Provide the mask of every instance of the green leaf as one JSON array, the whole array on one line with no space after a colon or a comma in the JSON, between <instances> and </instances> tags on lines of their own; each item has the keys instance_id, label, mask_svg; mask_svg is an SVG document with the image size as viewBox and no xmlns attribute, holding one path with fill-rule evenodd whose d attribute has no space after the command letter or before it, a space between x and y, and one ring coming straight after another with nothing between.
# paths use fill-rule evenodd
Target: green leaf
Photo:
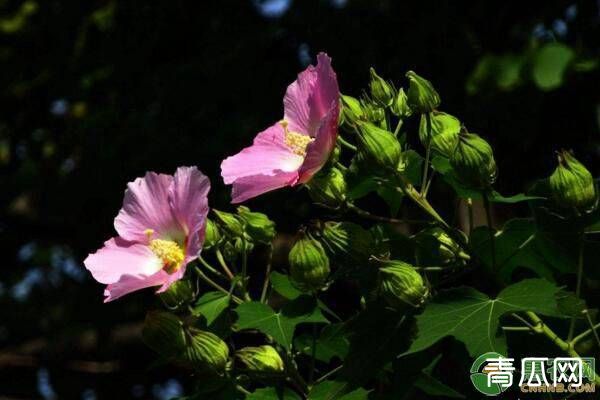
<instances>
[{"instance_id":1,"label":"green leaf","mask_svg":"<svg viewBox=\"0 0 600 400\"><path fill-rule=\"evenodd\" d=\"M449 290L438 295L433 302L428 305L423 313L417 317L418 336L404 355L421 351L431 346L446 336L452 336L465 344L470 355L474 357L484 353L493 351L502 354L507 354L505 337L498 334L499 318L506 313L521 311L531 311L545 315L554 316L559 316L556 294L560 289L544 279L528 279L508 287L501 291L497 298L492 300L485 295L472 288L461 288Z\"/></svg>"},{"instance_id":2,"label":"green leaf","mask_svg":"<svg viewBox=\"0 0 600 400\"><path fill-rule=\"evenodd\" d=\"M230 300L230 295L215 291L213 292L208 292L201 296L196 303L193 309L193 315L203 315L207 322L207 325L211 325L214 320L229 306Z\"/></svg>"},{"instance_id":3,"label":"green leaf","mask_svg":"<svg viewBox=\"0 0 600 400\"><path fill-rule=\"evenodd\" d=\"M297 298L303 294L300 290L295 287L290 280L289 276L275 271L270 274L270 279L273 289L282 296L288 299L292 300Z\"/></svg>"},{"instance_id":4,"label":"green leaf","mask_svg":"<svg viewBox=\"0 0 600 400\"><path fill-rule=\"evenodd\" d=\"M349 347L349 343L344 334L344 324L333 324L323 328L316 342L316 347L315 358L326 363L330 362L332 358L337 357L342 361L348 352ZM297 337L295 341L295 347L300 351L309 356L312 356L313 338L311 334L305 333Z\"/></svg>"},{"instance_id":5,"label":"green leaf","mask_svg":"<svg viewBox=\"0 0 600 400\"><path fill-rule=\"evenodd\" d=\"M245 400L298 400L302 398L292 390L286 387L278 388L272 387L256 389L255 391L247 396Z\"/></svg>"},{"instance_id":6,"label":"green leaf","mask_svg":"<svg viewBox=\"0 0 600 400\"><path fill-rule=\"evenodd\" d=\"M405 165L403 171L406 178L415 186L419 186L421 185L423 165L424 160L419 153L413 150L408 150L402 153L401 163Z\"/></svg>"},{"instance_id":7,"label":"green leaf","mask_svg":"<svg viewBox=\"0 0 600 400\"><path fill-rule=\"evenodd\" d=\"M238 330L251 329L257 329L263 333L271 337L278 343L287 349L291 349L295 329L298 324L305 323L328 323L328 320L323 316L314 299L308 296L301 296L285 304L280 312L276 312L269 306L259 302L252 302L242 303L235 310L239 317L236 325Z\"/></svg>"},{"instance_id":8,"label":"green leaf","mask_svg":"<svg viewBox=\"0 0 600 400\"><path fill-rule=\"evenodd\" d=\"M393 188L386 186L380 186L377 190L377 194L383 199L388 206L389 210L390 217L396 217L401 206L403 198L403 194Z\"/></svg>"},{"instance_id":9,"label":"green leaf","mask_svg":"<svg viewBox=\"0 0 600 400\"><path fill-rule=\"evenodd\" d=\"M564 44L556 43L548 43L537 51L533 58L532 75L535 83L541 90L550 90L558 88L562 85L564 76L567 69L575 56L574 50Z\"/></svg>"},{"instance_id":10,"label":"green leaf","mask_svg":"<svg viewBox=\"0 0 600 400\"><path fill-rule=\"evenodd\" d=\"M575 268L572 259L565 253L560 244L555 242L548 234L540 230L532 219L514 219L506 222L501 231L496 234L494 241L496 260L496 266L499 270L498 275L504 282L509 282L514 270L519 267L530 269L540 276L550 281L554 280L554 271L565 273L571 271ZM490 269L492 268L492 254L489 231L488 227L479 227L474 230L471 236L471 245L474 252L481 261Z\"/></svg>"},{"instance_id":11,"label":"green leaf","mask_svg":"<svg viewBox=\"0 0 600 400\"><path fill-rule=\"evenodd\" d=\"M441 382L432 375L435 367L441 358L443 356L439 355L425 368L424 368L419 376L418 376L414 385L425 393L431 396L442 396L452 398L464 399L466 397L452 388Z\"/></svg>"},{"instance_id":12,"label":"green leaf","mask_svg":"<svg viewBox=\"0 0 600 400\"><path fill-rule=\"evenodd\" d=\"M347 384L343 382L329 381L324 381L313 387L309 393L308 400L367 400L369 393L366 389L360 388L354 390L346 393Z\"/></svg>"}]
</instances>

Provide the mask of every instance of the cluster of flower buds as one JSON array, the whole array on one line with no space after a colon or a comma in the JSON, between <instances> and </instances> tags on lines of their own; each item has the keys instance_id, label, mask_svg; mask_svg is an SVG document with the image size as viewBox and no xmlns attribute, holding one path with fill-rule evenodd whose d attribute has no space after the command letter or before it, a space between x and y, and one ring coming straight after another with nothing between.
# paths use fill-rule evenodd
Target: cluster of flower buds
<instances>
[{"instance_id":1,"label":"cluster of flower buds","mask_svg":"<svg viewBox=\"0 0 600 400\"><path fill-rule=\"evenodd\" d=\"M329 258L320 242L306 235L296 241L289 254L290 274L294 282L304 291L314 292L322 289L326 286L330 271L330 265Z\"/></svg>"},{"instance_id":2,"label":"cluster of flower buds","mask_svg":"<svg viewBox=\"0 0 600 400\"><path fill-rule=\"evenodd\" d=\"M215 219L207 219L204 248L209 249L214 247L222 249L223 253L228 260L236 260L239 254L249 253L257 243L264 244L270 244L276 234L274 222L269 219L265 214L251 211L250 209L244 206L239 206L236 214L226 212L213 209Z\"/></svg>"},{"instance_id":3,"label":"cluster of flower buds","mask_svg":"<svg viewBox=\"0 0 600 400\"><path fill-rule=\"evenodd\" d=\"M586 167L582 164L568 151L563 150L557 153L558 163L557 167L548 180L551 192L554 200L559 206L570 209L574 209L577 213L581 214L591 212L597 208L599 199L598 189L593 177Z\"/></svg>"}]
</instances>

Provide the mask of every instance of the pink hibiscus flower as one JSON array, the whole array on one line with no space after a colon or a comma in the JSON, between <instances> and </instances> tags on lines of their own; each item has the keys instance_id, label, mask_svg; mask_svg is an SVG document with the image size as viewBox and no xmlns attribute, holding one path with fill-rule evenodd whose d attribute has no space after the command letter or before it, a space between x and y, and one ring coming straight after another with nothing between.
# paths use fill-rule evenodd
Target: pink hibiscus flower
<instances>
[{"instance_id":1,"label":"pink hibiscus flower","mask_svg":"<svg viewBox=\"0 0 600 400\"><path fill-rule=\"evenodd\" d=\"M221 165L222 174L225 184L233 184L232 203L238 203L275 189L307 182L326 162L336 143L339 111L339 90L336 75L331 66L331 60L325 53L320 53L317 57L318 62L316 67L310 66L298 76L297 80L288 86L284 99L284 118L256 136L252 146L246 148L237 154L224 160Z\"/></svg>"},{"instance_id":2,"label":"pink hibiscus flower","mask_svg":"<svg viewBox=\"0 0 600 400\"><path fill-rule=\"evenodd\" d=\"M143 177L129 183L124 197L123 206L113 223L119 236L110 239L95 253L89 255L83 263L97 281L107 285L104 293L106 302L114 300L126 294L145 288L160 285L158 292L163 292L174 282L183 277L187 264L197 258L204 240L206 219L209 208L207 198L210 187L209 179L194 167L179 167L173 176L149 172Z\"/></svg>"}]
</instances>

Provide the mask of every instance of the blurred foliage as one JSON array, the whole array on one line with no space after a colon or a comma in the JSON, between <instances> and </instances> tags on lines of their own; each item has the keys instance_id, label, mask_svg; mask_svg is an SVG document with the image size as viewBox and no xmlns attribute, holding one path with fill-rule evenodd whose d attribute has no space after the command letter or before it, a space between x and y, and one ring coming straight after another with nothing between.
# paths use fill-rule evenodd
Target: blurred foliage
<instances>
[{"instance_id":1,"label":"blurred foliage","mask_svg":"<svg viewBox=\"0 0 600 400\"><path fill-rule=\"evenodd\" d=\"M112 220L119 208L125 183L149 170L172 173L177 165L198 165L212 180L211 204L225 209L229 194L218 178L220 160L250 142L252 136L281 114L283 89L319 50L326 50L333 58L343 92L354 93L368 81L368 66L375 66L380 75L398 82L406 70L414 69L433 79L444 100L444 109L465 119L474 131L484 133L494 144L502 176L497 190L527 186L534 177L548 175L554 164L552 151L571 147L596 176L599 166L598 103L599 9L595 1L478 2L363 0L274 0L195 2L181 0L158 2L93 0L88 2L0 0L0 241L4 263L0 277L0 396L59 398L94 396L84 398L168 398L189 383L173 381L170 369L149 362L154 358L138 339L145 306L157 300L150 291L133 295L131 301L102 305L101 287L90 280L80 261L113 233ZM291 197L288 189L252 200L252 210L267 210L282 232L294 231L300 221L321 211L310 209L305 192Z\"/></svg>"}]
</instances>

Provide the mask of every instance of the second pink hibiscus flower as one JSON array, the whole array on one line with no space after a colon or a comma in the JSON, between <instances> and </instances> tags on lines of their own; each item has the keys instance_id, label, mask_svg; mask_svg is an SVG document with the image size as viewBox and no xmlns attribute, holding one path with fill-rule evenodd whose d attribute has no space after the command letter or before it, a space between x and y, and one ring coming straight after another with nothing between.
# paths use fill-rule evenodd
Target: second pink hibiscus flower
<instances>
[{"instance_id":1,"label":"second pink hibiscus flower","mask_svg":"<svg viewBox=\"0 0 600 400\"><path fill-rule=\"evenodd\" d=\"M256 136L252 145L233 156L227 158L221 163L222 176L226 184L233 184L232 203L238 203L275 189L308 182L313 175L320 170L327 161L336 143L339 111L339 90L336 75L331 66L331 59L324 53L320 53L317 57L318 62L316 67L310 66L298 76L297 80L288 86L284 99L284 118Z\"/></svg>"}]
</instances>

